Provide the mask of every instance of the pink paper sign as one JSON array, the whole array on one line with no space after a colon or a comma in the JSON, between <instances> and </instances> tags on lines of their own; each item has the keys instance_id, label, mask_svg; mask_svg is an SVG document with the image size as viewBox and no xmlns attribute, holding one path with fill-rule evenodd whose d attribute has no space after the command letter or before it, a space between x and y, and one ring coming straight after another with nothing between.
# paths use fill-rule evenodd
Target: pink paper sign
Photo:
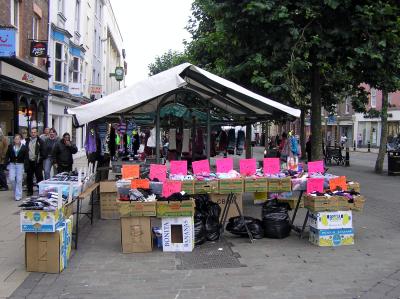
<instances>
[{"instance_id":1,"label":"pink paper sign","mask_svg":"<svg viewBox=\"0 0 400 299\"><path fill-rule=\"evenodd\" d=\"M182 182L178 181L165 181L163 184L162 192L162 196L167 198L168 197L173 194L179 192L181 192L182 186Z\"/></svg>"},{"instance_id":2,"label":"pink paper sign","mask_svg":"<svg viewBox=\"0 0 400 299\"><path fill-rule=\"evenodd\" d=\"M324 164L322 160L318 161L308 162L308 173L315 173L317 172L324 173Z\"/></svg>"},{"instance_id":3,"label":"pink paper sign","mask_svg":"<svg viewBox=\"0 0 400 299\"><path fill-rule=\"evenodd\" d=\"M180 175L187 175L187 161L185 160L181 161L171 161L170 164L170 172L171 174Z\"/></svg>"},{"instance_id":4,"label":"pink paper sign","mask_svg":"<svg viewBox=\"0 0 400 299\"><path fill-rule=\"evenodd\" d=\"M209 175L210 173L210 168L209 161L207 160L202 160L198 161L192 162L193 173L196 175L200 175L202 174Z\"/></svg>"},{"instance_id":5,"label":"pink paper sign","mask_svg":"<svg viewBox=\"0 0 400 299\"><path fill-rule=\"evenodd\" d=\"M155 179L155 178L162 182L166 181L166 177L167 169L166 165L151 164L150 167L150 174L149 176L151 180Z\"/></svg>"},{"instance_id":6,"label":"pink paper sign","mask_svg":"<svg viewBox=\"0 0 400 299\"><path fill-rule=\"evenodd\" d=\"M275 174L280 173L280 159L278 158L265 158L263 161L263 168L264 174Z\"/></svg>"},{"instance_id":7,"label":"pink paper sign","mask_svg":"<svg viewBox=\"0 0 400 299\"><path fill-rule=\"evenodd\" d=\"M241 160L240 161L240 174L244 175L245 176L250 176L255 174L256 172L256 159L243 159Z\"/></svg>"},{"instance_id":8,"label":"pink paper sign","mask_svg":"<svg viewBox=\"0 0 400 299\"><path fill-rule=\"evenodd\" d=\"M319 192L323 192L324 188L323 189L324 183L324 178L308 178L307 181L307 189L306 193L308 194L313 192L315 191Z\"/></svg>"},{"instance_id":9,"label":"pink paper sign","mask_svg":"<svg viewBox=\"0 0 400 299\"><path fill-rule=\"evenodd\" d=\"M227 173L232 170L233 170L233 159L231 158L226 158L222 159L217 159L216 161L216 165L217 173Z\"/></svg>"}]
</instances>

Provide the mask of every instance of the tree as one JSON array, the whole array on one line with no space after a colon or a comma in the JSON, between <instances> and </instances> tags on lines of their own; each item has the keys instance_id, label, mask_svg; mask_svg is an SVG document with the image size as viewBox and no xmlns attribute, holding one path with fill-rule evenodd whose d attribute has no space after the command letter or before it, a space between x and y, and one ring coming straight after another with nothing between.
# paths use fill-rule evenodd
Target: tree
<instances>
[{"instance_id":1,"label":"tree","mask_svg":"<svg viewBox=\"0 0 400 299\"><path fill-rule=\"evenodd\" d=\"M151 76L163 71L167 70L173 67L189 61L189 58L185 52L181 52L169 50L169 51L161 55L156 57L154 62L148 65L149 71L149 76Z\"/></svg>"},{"instance_id":2,"label":"tree","mask_svg":"<svg viewBox=\"0 0 400 299\"><path fill-rule=\"evenodd\" d=\"M312 0L305 1L273 0L236 1L222 0L217 2L208 0L195 0L193 6L196 26L192 25L193 31L193 41L188 48L195 60L199 59L214 71L262 94L266 94L286 104L296 105L304 110L311 109L312 153L313 160L322 159L321 109L323 106L329 110L340 101L342 94L360 94L348 66L348 58L352 52L356 38L352 30L352 19L359 6L353 1L347 0L343 1L327 0L322 1ZM205 57L208 61L204 62Z\"/></svg>"},{"instance_id":3,"label":"tree","mask_svg":"<svg viewBox=\"0 0 400 299\"><path fill-rule=\"evenodd\" d=\"M368 83L371 87L382 90L382 108L380 112L381 122L381 134L379 151L375 166L375 172L382 173L383 169L383 164L387 146L387 125L388 93L396 91L400 88L400 81L399 77L400 71L400 9L398 1L374 1L357 10L357 16L354 20L355 33L359 36L359 43L354 49L354 53L350 59L350 65L354 71L361 68L362 72L355 71L354 76L359 78L360 82Z\"/></svg>"}]
</instances>

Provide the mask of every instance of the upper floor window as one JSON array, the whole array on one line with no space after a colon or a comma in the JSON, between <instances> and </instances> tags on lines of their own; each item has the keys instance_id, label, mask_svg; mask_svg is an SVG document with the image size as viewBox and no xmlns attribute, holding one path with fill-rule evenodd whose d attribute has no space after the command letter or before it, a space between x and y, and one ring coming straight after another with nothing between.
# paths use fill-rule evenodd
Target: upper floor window
<instances>
[{"instance_id":1,"label":"upper floor window","mask_svg":"<svg viewBox=\"0 0 400 299\"><path fill-rule=\"evenodd\" d=\"M345 114L349 114L350 112L350 98L348 97L346 97L345 102Z\"/></svg>"},{"instance_id":2,"label":"upper floor window","mask_svg":"<svg viewBox=\"0 0 400 299\"><path fill-rule=\"evenodd\" d=\"M58 0L58 12L60 12L64 14L64 0Z\"/></svg>"},{"instance_id":3,"label":"upper floor window","mask_svg":"<svg viewBox=\"0 0 400 299\"><path fill-rule=\"evenodd\" d=\"M54 81L66 83L67 81L67 72L68 74L67 66L68 58L65 45L61 43L56 42L55 45L55 54L54 75Z\"/></svg>"},{"instance_id":4,"label":"upper floor window","mask_svg":"<svg viewBox=\"0 0 400 299\"><path fill-rule=\"evenodd\" d=\"M80 26L80 0L76 0L75 5L75 31L78 32L79 32Z\"/></svg>"},{"instance_id":5,"label":"upper floor window","mask_svg":"<svg viewBox=\"0 0 400 299\"><path fill-rule=\"evenodd\" d=\"M388 99L388 104L391 105L392 105L392 96L389 92L387 95Z\"/></svg>"},{"instance_id":6,"label":"upper floor window","mask_svg":"<svg viewBox=\"0 0 400 299\"><path fill-rule=\"evenodd\" d=\"M72 66L72 77L73 83L80 83L81 79L80 81L80 59L77 57L73 57Z\"/></svg>"},{"instance_id":7,"label":"upper floor window","mask_svg":"<svg viewBox=\"0 0 400 299\"><path fill-rule=\"evenodd\" d=\"M376 108L376 99L377 93L376 89L372 88L370 92L371 96L371 106L372 108Z\"/></svg>"},{"instance_id":8,"label":"upper floor window","mask_svg":"<svg viewBox=\"0 0 400 299\"><path fill-rule=\"evenodd\" d=\"M11 10L10 14L11 20L10 20L12 25L18 28L19 26L19 0L11 0Z\"/></svg>"}]
</instances>

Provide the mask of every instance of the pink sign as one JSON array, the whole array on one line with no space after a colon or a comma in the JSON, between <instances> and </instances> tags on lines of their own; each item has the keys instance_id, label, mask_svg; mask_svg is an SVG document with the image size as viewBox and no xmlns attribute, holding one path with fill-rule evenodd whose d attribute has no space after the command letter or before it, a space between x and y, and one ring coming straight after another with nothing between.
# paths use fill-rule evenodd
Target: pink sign
<instances>
[{"instance_id":1,"label":"pink sign","mask_svg":"<svg viewBox=\"0 0 400 299\"><path fill-rule=\"evenodd\" d=\"M324 183L324 178L308 178L307 181L307 189L306 193L308 194L313 192L315 191L319 192L323 192L324 188L323 189Z\"/></svg>"},{"instance_id":2,"label":"pink sign","mask_svg":"<svg viewBox=\"0 0 400 299\"><path fill-rule=\"evenodd\" d=\"M324 164L322 160L318 161L308 162L308 173L314 173L318 172L320 173L324 173Z\"/></svg>"},{"instance_id":3,"label":"pink sign","mask_svg":"<svg viewBox=\"0 0 400 299\"><path fill-rule=\"evenodd\" d=\"M264 158L263 163L263 168L264 174L275 174L280 173L280 159L278 158Z\"/></svg>"},{"instance_id":4,"label":"pink sign","mask_svg":"<svg viewBox=\"0 0 400 299\"><path fill-rule=\"evenodd\" d=\"M155 179L155 178L162 182L166 181L166 177L167 169L166 165L151 164L150 167L150 176L149 176L151 180Z\"/></svg>"},{"instance_id":5,"label":"pink sign","mask_svg":"<svg viewBox=\"0 0 400 299\"><path fill-rule=\"evenodd\" d=\"M244 175L245 176L250 176L255 174L256 172L256 159L243 159L241 160L240 161L240 174Z\"/></svg>"},{"instance_id":6,"label":"pink sign","mask_svg":"<svg viewBox=\"0 0 400 299\"><path fill-rule=\"evenodd\" d=\"M172 174L179 175L187 175L187 161L185 160L181 161L171 161L170 164L170 173Z\"/></svg>"},{"instance_id":7,"label":"pink sign","mask_svg":"<svg viewBox=\"0 0 400 299\"><path fill-rule=\"evenodd\" d=\"M216 165L217 173L227 173L232 170L233 170L233 159L231 158L226 158L222 159L217 159L216 161Z\"/></svg>"},{"instance_id":8,"label":"pink sign","mask_svg":"<svg viewBox=\"0 0 400 299\"><path fill-rule=\"evenodd\" d=\"M198 161L192 162L193 173L196 175L202 175L200 174L208 175L210 174L210 170L209 161L207 160L202 160Z\"/></svg>"},{"instance_id":9,"label":"pink sign","mask_svg":"<svg viewBox=\"0 0 400 299\"><path fill-rule=\"evenodd\" d=\"M162 196L166 198L175 193L181 192L182 184L182 182L180 181L165 181L163 184L162 192Z\"/></svg>"}]
</instances>

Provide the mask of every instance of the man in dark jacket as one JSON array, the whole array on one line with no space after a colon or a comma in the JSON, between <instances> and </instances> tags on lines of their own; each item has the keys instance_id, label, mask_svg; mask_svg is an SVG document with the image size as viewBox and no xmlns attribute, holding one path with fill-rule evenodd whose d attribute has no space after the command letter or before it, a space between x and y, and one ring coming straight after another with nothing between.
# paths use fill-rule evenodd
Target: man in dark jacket
<instances>
[{"instance_id":1,"label":"man in dark jacket","mask_svg":"<svg viewBox=\"0 0 400 299\"><path fill-rule=\"evenodd\" d=\"M77 147L71 142L69 133L65 133L64 132L63 137L60 141L56 143L53 149L53 153L52 156L55 161L58 174L59 173L64 172L68 172L72 171L73 159L73 154L77 153Z\"/></svg>"},{"instance_id":2,"label":"man in dark jacket","mask_svg":"<svg viewBox=\"0 0 400 299\"><path fill-rule=\"evenodd\" d=\"M26 139L26 147L28 150L28 158L25 164L26 171L27 175L27 196L31 196L33 193L33 176L35 175L37 184L43 180L43 171L44 149L43 142L38 136L37 129L32 127L31 132L31 136Z\"/></svg>"}]
</instances>

